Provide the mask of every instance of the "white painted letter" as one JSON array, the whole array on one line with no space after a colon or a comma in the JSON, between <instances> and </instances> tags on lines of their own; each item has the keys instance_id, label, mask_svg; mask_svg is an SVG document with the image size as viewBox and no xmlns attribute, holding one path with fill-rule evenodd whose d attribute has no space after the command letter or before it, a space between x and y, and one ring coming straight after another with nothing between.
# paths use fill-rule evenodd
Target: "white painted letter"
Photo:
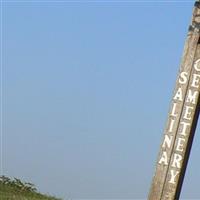
<instances>
[{"instance_id":1,"label":"white painted letter","mask_svg":"<svg viewBox=\"0 0 200 200\"><path fill-rule=\"evenodd\" d=\"M173 136L170 136L170 137L167 135L165 135L164 141L162 147L165 148L166 148L166 145L169 149L170 147L172 142Z\"/></svg>"},{"instance_id":2,"label":"white painted letter","mask_svg":"<svg viewBox=\"0 0 200 200\"><path fill-rule=\"evenodd\" d=\"M175 120L171 119L169 128L169 132L170 134L173 130L173 127Z\"/></svg>"},{"instance_id":3,"label":"white painted letter","mask_svg":"<svg viewBox=\"0 0 200 200\"><path fill-rule=\"evenodd\" d=\"M196 74L193 74L193 80L191 86L197 88L200 86L198 85L199 83L200 78L199 80L200 76L200 75Z\"/></svg>"},{"instance_id":4,"label":"white painted letter","mask_svg":"<svg viewBox=\"0 0 200 200\"><path fill-rule=\"evenodd\" d=\"M176 174L174 170L170 170L171 172L171 178L169 182L169 183L173 184L177 183L175 181L176 176L180 173L177 171L176 170Z\"/></svg>"},{"instance_id":5,"label":"white painted letter","mask_svg":"<svg viewBox=\"0 0 200 200\"><path fill-rule=\"evenodd\" d=\"M200 71L200 60L199 58L196 62L195 60L194 67L196 71Z\"/></svg>"},{"instance_id":6,"label":"white painted letter","mask_svg":"<svg viewBox=\"0 0 200 200\"><path fill-rule=\"evenodd\" d=\"M193 95L192 93L192 90L189 90L188 92L187 101L186 99L187 102L195 104L195 102L197 98L196 98L198 94L198 91L194 91Z\"/></svg>"},{"instance_id":7,"label":"white painted letter","mask_svg":"<svg viewBox=\"0 0 200 200\"><path fill-rule=\"evenodd\" d=\"M174 156L174 157L172 165L174 167L176 167L180 169L181 167L181 163L180 163L183 158L181 155L175 153Z\"/></svg>"},{"instance_id":8,"label":"white painted letter","mask_svg":"<svg viewBox=\"0 0 200 200\"><path fill-rule=\"evenodd\" d=\"M183 138L178 138L178 140L176 150L182 152L183 150L183 145L184 147L183 143L180 142L185 142L185 139Z\"/></svg>"},{"instance_id":9,"label":"white painted letter","mask_svg":"<svg viewBox=\"0 0 200 200\"><path fill-rule=\"evenodd\" d=\"M161 158L159 162L159 164L165 163L163 164L168 165L167 158L167 152L165 151L164 150Z\"/></svg>"},{"instance_id":10,"label":"white painted letter","mask_svg":"<svg viewBox=\"0 0 200 200\"><path fill-rule=\"evenodd\" d=\"M191 115L190 117L191 113L192 109L193 111L193 107L190 106L186 106L185 108L185 112L183 118L189 120L191 120Z\"/></svg>"},{"instance_id":11,"label":"white painted letter","mask_svg":"<svg viewBox=\"0 0 200 200\"><path fill-rule=\"evenodd\" d=\"M190 125L190 123L184 122L183 121L179 123L183 125L182 132L181 131L180 135L186 136L187 127L191 126Z\"/></svg>"},{"instance_id":12,"label":"white painted letter","mask_svg":"<svg viewBox=\"0 0 200 200\"><path fill-rule=\"evenodd\" d=\"M179 80L180 85L181 84L185 84L187 81L187 74L189 73L185 72L181 72Z\"/></svg>"},{"instance_id":13,"label":"white painted letter","mask_svg":"<svg viewBox=\"0 0 200 200\"><path fill-rule=\"evenodd\" d=\"M174 100L184 101L183 100L182 88L181 87L179 88L178 89L174 97Z\"/></svg>"},{"instance_id":14,"label":"white painted letter","mask_svg":"<svg viewBox=\"0 0 200 200\"><path fill-rule=\"evenodd\" d=\"M172 109L171 116L172 116L176 117L177 115L175 112L177 104L178 103L173 103L173 108Z\"/></svg>"}]
</instances>

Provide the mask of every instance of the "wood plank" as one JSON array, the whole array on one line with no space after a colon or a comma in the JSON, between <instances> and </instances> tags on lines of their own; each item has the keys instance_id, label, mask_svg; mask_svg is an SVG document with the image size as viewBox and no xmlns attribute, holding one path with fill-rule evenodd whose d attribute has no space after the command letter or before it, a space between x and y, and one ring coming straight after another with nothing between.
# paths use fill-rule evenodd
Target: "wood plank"
<instances>
[{"instance_id":1,"label":"wood plank","mask_svg":"<svg viewBox=\"0 0 200 200\"><path fill-rule=\"evenodd\" d=\"M148 199L151 200L170 200L179 199L181 188L190 151L197 120L199 109L198 103L200 86L200 61L199 63L200 55L199 39L200 35L199 32L200 26L199 28L200 19L199 21L200 9L200 1L197 1L194 8L190 27L188 33L184 48L182 60L180 67L171 105L166 126L164 133L164 137L161 145L154 177L152 183Z\"/></svg>"}]
</instances>

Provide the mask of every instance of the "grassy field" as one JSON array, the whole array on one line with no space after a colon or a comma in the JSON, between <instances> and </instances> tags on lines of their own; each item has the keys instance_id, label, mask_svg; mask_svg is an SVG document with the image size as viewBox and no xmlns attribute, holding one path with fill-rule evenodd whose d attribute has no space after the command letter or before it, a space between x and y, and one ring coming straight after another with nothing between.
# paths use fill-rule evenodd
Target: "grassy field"
<instances>
[{"instance_id":1,"label":"grassy field","mask_svg":"<svg viewBox=\"0 0 200 200\"><path fill-rule=\"evenodd\" d=\"M1 176L0 179L0 200L62 200L58 198L57 198L42 194L39 193L33 184L29 183L24 183L20 180L15 178L16 179L11 180L10 178L3 176Z\"/></svg>"}]
</instances>

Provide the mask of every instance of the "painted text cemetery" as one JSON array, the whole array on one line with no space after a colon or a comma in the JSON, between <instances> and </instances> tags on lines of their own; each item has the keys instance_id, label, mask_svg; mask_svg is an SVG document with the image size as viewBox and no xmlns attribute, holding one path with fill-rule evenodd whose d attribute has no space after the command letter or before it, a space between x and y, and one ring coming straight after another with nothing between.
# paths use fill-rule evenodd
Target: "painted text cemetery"
<instances>
[{"instance_id":1,"label":"painted text cemetery","mask_svg":"<svg viewBox=\"0 0 200 200\"><path fill-rule=\"evenodd\" d=\"M197 1L194 7L191 25L190 25L184 49L183 55L177 80L166 126L164 133L164 137L161 145L157 163L155 175L152 184L149 196L149 200L179 200L181 190L188 161L199 113L200 107L199 103L200 81L200 1Z\"/></svg>"}]
</instances>

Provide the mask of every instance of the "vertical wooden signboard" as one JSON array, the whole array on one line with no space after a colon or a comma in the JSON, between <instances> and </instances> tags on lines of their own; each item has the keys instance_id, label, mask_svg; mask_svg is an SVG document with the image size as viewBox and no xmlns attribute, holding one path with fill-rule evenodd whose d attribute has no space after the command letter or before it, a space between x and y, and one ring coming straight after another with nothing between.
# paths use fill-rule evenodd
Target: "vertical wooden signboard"
<instances>
[{"instance_id":1,"label":"vertical wooden signboard","mask_svg":"<svg viewBox=\"0 0 200 200\"><path fill-rule=\"evenodd\" d=\"M178 200L179 198L182 185L193 139L200 108L200 94L199 96L200 90L200 0L198 0L195 4L193 12L192 21L190 26L185 44L184 50L179 72L177 79L172 101L164 134L164 137L160 149L156 169L148 199L151 200Z\"/></svg>"}]
</instances>

